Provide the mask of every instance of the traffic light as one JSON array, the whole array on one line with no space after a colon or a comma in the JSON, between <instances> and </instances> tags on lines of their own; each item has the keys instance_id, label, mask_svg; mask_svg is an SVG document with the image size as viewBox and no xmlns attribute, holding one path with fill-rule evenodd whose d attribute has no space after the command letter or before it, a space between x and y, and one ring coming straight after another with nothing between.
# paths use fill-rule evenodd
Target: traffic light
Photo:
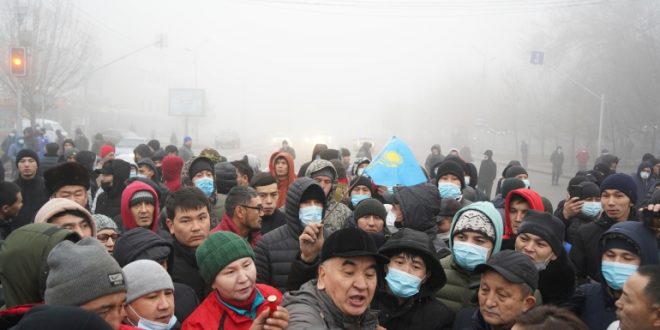
<instances>
[{"instance_id":1,"label":"traffic light","mask_svg":"<svg viewBox=\"0 0 660 330\"><path fill-rule=\"evenodd\" d=\"M14 76L25 76L27 72L27 65L26 48L22 47L12 47L10 53L10 62L11 74Z\"/></svg>"}]
</instances>

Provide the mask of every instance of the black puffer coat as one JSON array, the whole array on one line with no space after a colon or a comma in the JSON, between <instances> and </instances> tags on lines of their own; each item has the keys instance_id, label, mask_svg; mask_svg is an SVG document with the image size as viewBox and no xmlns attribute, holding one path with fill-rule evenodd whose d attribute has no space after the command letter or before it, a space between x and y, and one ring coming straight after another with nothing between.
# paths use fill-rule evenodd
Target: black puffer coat
<instances>
[{"instance_id":1,"label":"black puffer coat","mask_svg":"<svg viewBox=\"0 0 660 330\"><path fill-rule=\"evenodd\" d=\"M262 237L255 249L257 272L257 282L268 284L285 293L289 272L298 252L300 251L298 238L302 233L304 227L299 218L299 207L303 194L309 189L316 189L316 195L325 196L321 187L311 178L304 177L298 179L292 183L288 190L285 207L286 225L273 230Z\"/></svg>"},{"instance_id":2,"label":"black puffer coat","mask_svg":"<svg viewBox=\"0 0 660 330\"><path fill-rule=\"evenodd\" d=\"M112 219L114 219L120 215L121 211L121 196L126 186L126 181L130 175L130 164L120 159L114 159L112 162L113 182L111 190L102 192L97 199L95 213L105 215ZM121 221L117 225L122 226Z\"/></svg>"}]
</instances>

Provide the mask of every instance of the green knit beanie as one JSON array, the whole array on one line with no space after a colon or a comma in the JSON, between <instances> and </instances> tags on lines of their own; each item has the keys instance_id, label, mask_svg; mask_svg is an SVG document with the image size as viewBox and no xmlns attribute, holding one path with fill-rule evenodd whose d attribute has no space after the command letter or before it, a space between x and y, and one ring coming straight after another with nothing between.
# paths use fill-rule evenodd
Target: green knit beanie
<instances>
[{"instance_id":1,"label":"green knit beanie","mask_svg":"<svg viewBox=\"0 0 660 330\"><path fill-rule=\"evenodd\" d=\"M246 240L231 232L225 231L219 231L209 236L196 250L196 258L200 274L207 284L212 284L220 271L229 264L234 261L246 257L255 258L254 252Z\"/></svg>"}]
</instances>

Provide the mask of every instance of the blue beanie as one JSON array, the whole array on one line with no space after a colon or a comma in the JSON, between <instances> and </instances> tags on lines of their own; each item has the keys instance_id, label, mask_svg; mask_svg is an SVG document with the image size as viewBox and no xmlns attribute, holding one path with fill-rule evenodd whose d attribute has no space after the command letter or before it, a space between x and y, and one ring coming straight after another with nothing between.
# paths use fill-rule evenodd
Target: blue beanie
<instances>
[{"instance_id":1,"label":"blue beanie","mask_svg":"<svg viewBox=\"0 0 660 330\"><path fill-rule=\"evenodd\" d=\"M605 190L610 189L614 189L618 190L627 195L634 205L637 201L637 187L632 177L626 174L622 173L617 173L607 177L600 185L600 189L601 193Z\"/></svg>"}]
</instances>

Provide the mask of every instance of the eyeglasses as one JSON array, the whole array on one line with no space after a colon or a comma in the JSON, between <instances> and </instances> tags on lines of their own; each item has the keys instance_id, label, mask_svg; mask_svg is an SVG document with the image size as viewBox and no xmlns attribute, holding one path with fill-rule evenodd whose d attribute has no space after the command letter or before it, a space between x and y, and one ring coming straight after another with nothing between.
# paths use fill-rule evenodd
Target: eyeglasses
<instances>
[{"instance_id":1,"label":"eyeglasses","mask_svg":"<svg viewBox=\"0 0 660 330\"><path fill-rule=\"evenodd\" d=\"M97 239L102 242L106 242L109 238L112 238L113 241L117 241L117 240L121 235L117 233L113 233L115 234L101 234L97 235Z\"/></svg>"},{"instance_id":2,"label":"eyeglasses","mask_svg":"<svg viewBox=\"0 0 660 330\"><path fill-rule=\"evenodd\" d=\"M254 207L256 206L243 205L239 205L241 206L249 209L253 209L259 211L257 212L262 213L263 211L263 206L261 205Z\"/></svg>"}]
</instances>

